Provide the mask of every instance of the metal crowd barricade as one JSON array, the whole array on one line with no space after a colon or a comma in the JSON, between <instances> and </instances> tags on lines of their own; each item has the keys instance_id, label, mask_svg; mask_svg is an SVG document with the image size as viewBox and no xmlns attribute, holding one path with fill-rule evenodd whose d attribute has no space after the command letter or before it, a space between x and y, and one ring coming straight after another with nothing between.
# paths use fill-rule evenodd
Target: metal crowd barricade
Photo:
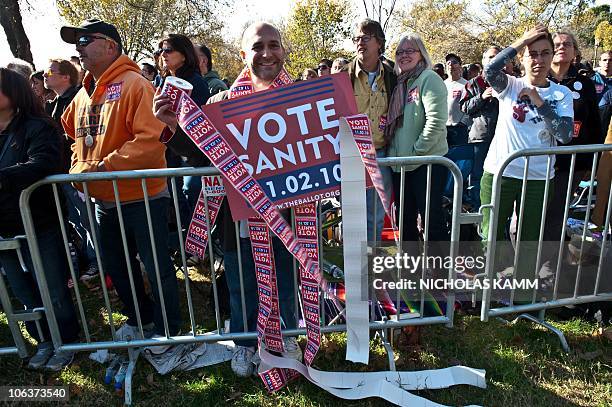
<instances>
[{"instance_id":1,"label":"metal crowd barricade","mask_svg":"<svg viewBox=\"0 0 612 407\"><path fill-rule=\"evenodd\" d=\"M35 320L37 323L41 316L40 312L35 310L31 311L15 311L12 304L11 299L4 280L4 276L0 275L0 302L7 319L7 323L11 333L15 346L4 347L0 348L0 355L5 355L16 354L23 358L27 357L27 351L24 339L21 333L18 321ZM15 251L23 267L21 251L21 241L26 237L22 236L9 239L0 239L0 251Z\"/></svg>"},{"instance_id":2,"label":"metal crowd barricade","mask_svg":"<svg viewBox=\"0 0 612 407\"><path fill-rule=\"evenodd\" d=\"M519 213L517 214L518 224L513 265L516 272L521 249L521 233L524 213L527 178L530 157L546 156L548 166L543 197L547 197L551 187L550 171L552 158L556 155L571 155L571 161L568 184L565 196L564 213L560 241L554 243L558 246L556 269L554 271L554 287L552 298L537 298L537 288L533 288L531 299L521 304L514 304L515 288L511 289L510 298L504 301L496 302L491 298L492 290L484 288L481 311L481 320L486 321L491 317L497 317L509 314L521 313L518 318L527 319L544 326L558 335L565 350L570 350L561 331L543 321L545 310L558 307L612 300L612 291L601 291L602 280L610 270L610 250L605 246L609 245L610 219L612 212L612 188L607 200L607 210L598 257L596 279L589 294L579 294L582 273L585 254L585 246L591 210L599 152L612 151L612 144L596 145L570 146L540 149L527 149L513 153L503 163L498 173L493 176L492 199L490 205L484 205L480 208L491 211L489 230L487 239L485 275L490 279L495 278L494 261L499 242L496 235L498 223L505 220L499 220L499 211L502 174L508 165L515 159L520 159L525 161ZM578 255L576 276L573 286L573 295L561 299L558 291L560 282L564 272L563 263L564 255L567 250L565 241L569 210L572 199L572 179L575 173L576 155L581 153L593 155L588 192L588 198L580 242L580 249ZM539 230L535 267L531 275L537 278L543 258L542 257L546 215L550 205L558 205L560 202L550 202L545 198ZM539 318L523 313L539 311ZM512 279L516 280L516 273L512 273Z\"/></svg>"},{"instance_id":3,"label":"metal crowd barricade","mask_svg":"<svg viewBox=\"0 0 612 407\"><path fill-rule=\"evenodd\" d=\"M239 224L235 223L243 315L243 332L225 333L220 311L212 237L208 242L208 251L214 307L214 311L194 308L193 293L189 276L183 231L189 226L181 224L176 177L219 175L217 168L202 168L183 168L61 175L47 177L23 191L20 202L26 235L53 343L56 350L81 352L105 349L127 349L130 361L125 381L125 403L130 404L133 371L141 349L149 346L215 342L242 339L257 339L257 333L247 331L245 298L253 293L245 293L243 283L243 268L240 259ZM118 180L141 179L149 233L153 241L153 229L147 189L145 180L151 178L168 178L170 182L170 192L175 213L180 251L180 271L184 277L184 303L190 318L183 325L190 333L177 336L169 336L165 306L161 306L166 337L158 338L145 338L136 298L133 275L141 270L133 270L130 264L127 239L122 214L122 204L119 199ZM44 185L51 185L55 196L57 216L63 221L66 217L60 201L60 184L81 182L96 256L103 299L104 315L94 315L86 310L84 298L88 294L79 287L78 271L74 268L68 243L68 235L65 222L59 221L65 252L57 254L66 256L74 286L73 290L83 338L81 342L63 344L44 273L45 262L40 256L30 205L32 192ZM105 281L106 274L105 263L100 253L100 237L94 225L94 207L89 191L88 184L95 181L110 181L113 187L121 234L124 252L115 254L126 258L132 298L137 312L137 328L141 338L128 340L118 338L113 313L120 310L114 308ZM451 161L442 157L411 157L379 160L381 164L399 166L418 164L428 165L428 189L431 188L431 165L442 165L450 171L455 182L453 204L451 240L451 255L457 251L456 243L459 238L459 224L471 222L461 217L461 202L462 176L457 166ZM421 297L420 315L415 318L402 318L401 314L394 319L385 317L376 320L376 312L371 312L370 329L379 332L387 350L390 367L394 369L394 356L387 340L390 329L413 325L443 324L449 327L453 325L454 307L454 293L449 290L444 315L423 317L424 296ZM338 315L328 324L322 323L321 333L346 332L346 325L342 323L343 309L338 309ZM88 324L91 319L102 318L101 326L108 325L106 334L95 333ZM296 319L299 322L299 294L296 262L294 261L293 279L295 283ZM200 328L203 317L213 317L216 329L206 334ZM284 336L306 335L306 328L283 329ZM429 208L425 217L425 240L428 234ZM159 283L160 276L159 264L155 261L155 274ZM157 259L160 254L152 244L153 257ZM160 303L164 305L164 294L160 289ZM454 278L454 270L449 270L449 277ZM372 308L376 301L372 298ZM203 315L204 311L211 315Z\"/></svg>"}]
</instances>

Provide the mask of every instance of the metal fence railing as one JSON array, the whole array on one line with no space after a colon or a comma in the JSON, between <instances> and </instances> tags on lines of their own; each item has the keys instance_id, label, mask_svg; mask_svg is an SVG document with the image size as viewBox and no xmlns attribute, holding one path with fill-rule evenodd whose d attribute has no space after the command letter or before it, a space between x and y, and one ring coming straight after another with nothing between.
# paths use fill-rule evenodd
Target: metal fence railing
<instances>
[{"instance_id":1,"label":"metal fence railing","mask_svg":"<svg viewBox=\"0 0 612 407\"><path fill-rule=\"evenodd\" d=\"M519 276L538 279L538 287L534 286L518 300L517 288L510 289L506 298L492 298L493 288L484 288L480 319L486 322L489 318L509 314L542 311L539 319L527 313L519 316L547 326L560 337L563 347L568 350L567 343L559 331L542 321L543 311L552 308L612 300L609 272L612 262L609 247L610 221L612 206L612 189L607 199L607 212L604 228L595 232L588 226L597 183L595 178L599 153L612 150L612 145L591 145L522 150L509 156L494 176L492 186L491 203L482 207L480 211L490 211L490 220L486 244L486 277L493 279L504 265L509 265L511 272L509 276L512 281L517 281ZM516 218L516 237L512 236L512 249L500 254L500 247L509 245L500 234L499 223L505 224L506 219L500 219L500 207L503 207L505 179L502 175L507 167L517 160L523 163L523 176L520 180L520 197L514 210ZM581 180L575 166L579 155L591 159L590 172L583 172L589 179L588 186L579 196L586 197L586 201L582 206L582 211L572 214L577 206L573 195L576 185L572 180ZM536 224L527 225L534 219L526 220L525 214L529 207L529 186L540 181L541 196L546 197L536 209L540 214ZM557 181L557 177L551 177L554 157L571 155L569 171ZM543 180L533 182L528 175L530 166L537 157L546 164L546 175ZM561 214L559 228L550 228L550 215L551 209ZM522 236L527 226L537 230L537 238L530 241ZM579 220L569 229L570 214ZM554 188L557 196L563 196L562 202L552 199ZM574 236L568 241L568 229ZM542 290L543 283L547 286L548 290ZM551 238L549 228L555 233ZM520 285L511 284L521 290Z\"/></svg>"},{"instance_id":2,"label":"metal fence railing","mask_svg":"<svg viewBox=\"0 0 612 407\"><path fill-rule=\"evenodd\" d=\"M36 309L20 311L16 311L13 305L5 280L4 276L0 275L0 302L7 320L7 324L10 330L14 346L0 347L0 355L16 354L24 359L28 354L23 336L17 321L35 321L40 332L38 322L42 315L41 311ZM18 237L7 239L0 239L0 251L14 251L18 257L23 269L24 274L26 272L21 251L22 249L22 242L25 241L25 236L18 236Z\"/></svg>"},{"instance_id":3,"label":"metal fence railing","mask_svg":"<svg viewBox=\"0 0 612 407\"><path fill-rule=\"evenodd\" d=\"M179 206L177 180L184 176L206 176L220 174L216 168L176 168L172 169L94 173L74 175L58 175L45 178L22 192L20 203L28 245L53 343L56 350L80 352L104 349L129 349L130 365L126 379L126 402L131 402L131 378L139 350L149 346L255 339L258 333L247 329L244 307L246 297L253 294L240 290L243 313L243 332L225 332L220 304L219 271L219 253L213 247L213 239L210 238L206 262L199 260L197 273L206 274L210 280L213 308L197 309L195 298L201 293L194 291L186 254L184 233L188 225L182 224ZM120 326L115 319L122 307L114 303L112 290L106 285L108 272L100 247L100 229L96 227L94 203L89 193L92 182L108 181L114 192L116 210L119 215L120 235L115 238L120 240L123 253L114 253L118 256L125 257L130 281L131 298L138 313L137 273L141 272L130 260L133 254L122 216L127 204L120 201L118 182L126 180L140 180L144 195L147 229L152 242L154 238L153 221L150 206L153 198L148 194L146 179L167 178L171 200L170 207L175 211L172 221L176 224L178 249L175 258L176 270L183 281L179 290L182 313L187 315L181 330L189 334L171 335L168 328L167 307L161 306L165 334L160 337L148 337L139 314L137 318L137 338L123 339L117 335ZM81 332L81 341L64 343L52 304L45 273L45 260L41 258L34 221L30 208L30 199L33 192L44 185L51 185L55 199L58 218L64 220L66 216L62 203L61 184L81 183L99 274L97 278L102 294L100 309L88 310L87 291L79 282L79 272L71 260L67 222L59 222L64 250L59 256L66 256L71 278L74 282L73 291ZM401 312L402 302L399 296L392 300L397 309L397 315L392 316L382 306L375 293L370 293L370 329L380 332L388 352L390 366L394 370L393 351L386 339L390 337L389 330L410 325L442 324L452 327L454 311L454 295L449 289L446 307L439 315L424 315L425 293L421 294L418 311L407 317ZM458 240L458 228L460 217L462 176L454 163L444 157L413 157L381 160L381 164L397 166L423 164L428 168L428 189L430 189L432 165L440 165L448 169L455 182L455 190L452 212L451 242ZM343 302L337 298L331 298L329 293L322 293L321 333L345 331ZM294 261L293 273L296 322L301 320L301 305L297 280L297 265ZM158 253L153 243L152 248L155 270L147 275L160 281L160 257L169 253ZM305 335L306 331L304 327L282 330L285 336ZM428 212L423 219L425 246L427 248L428 223ZM240 249L240 226L235 222L237 245ZM104 328L102 333L98 328L95 333L88 324L93 323ZM164 304L164 290L158 290L159 301ZM326 261L326 248L322 247L321 262ZM240 281L243 282L243 266L239 260ZM451 255L456 248L451 244ZM451 279L454 270L449 270Z\"/></svg>"},{"instance_id":4,"label":"metal fence railing","mask_svg":"<svg viewBox=\"0 0 612 407\"><path fill-rule=\"evenodd\" d=\"M177 168L167 169L51 176L34 184L22 193L20 203L27 241L54 347L58 350L82 352L103 349L128 349L130 360L125 389L126 403L131 403L131 379L139 352L143 347L195 343L209 343L230 340L256 339L257 333L248 329L245 312L246 297L253 294L242 289L240 297L243 313L243 328L241 332L226 332L220 302L225 300L218 274L221 270L220 252L214 248L214 233L209 240L207 260L198 262L195 271L188 266L184 233L188 226L183 223L180 217L178 180L184 176L208 176L220 174L216 168ZM176 251L174 261L181 285L178 289L181 312L186 316L180 330L188 334L172 335L169 329L164 290L158 288L157 297L160 303L165 335L149 338L139 312L138 282L143 278L134 279L141 270L132 260L132 245L126 233L122 214L128 204L120 201L118 181L139 180L144 194L145 222L151 241L155 240L151 204L154 198L148 195L146 179L166 177L174 215ZM495 270L493 266L497 242L498 205L501 187L499 174L495 177L491 204L483 206L480 213L465 213L462 209L463 177L458 167L446 157L380 158L379 165L399 168L400 196L394 197L399 205L399 238L403 237L402 225L407 166L423 165L426 170L426 192L425 213L421 213L422 233L418 241L419 255L427 252L429 246L432 178L433 166L443 166L454 182L452 204L448 209L449 221L448 255L453 258L458 255L461 225L480 224L483 219L482 209L491 211L486 258L486 276L493 277ZM41 258L30 203L32 193L44 185L51 185L55 199L64 250L60 255L65 256L74 285L73 291L81 333L80 342L63 343L44 272L45 260ZM115 253L125 259L130 282L130 294L137 313L137 338L123 339L117 335L119 325L116 316L121 313L121 306L114 303L112 290L106 285L108 272L100 247L100 232L95 225L94 203L89 193L91 182L107 181L114 192L114 208L118 213L120 233L116 238L121 241L122 253ZM94 309L89 309L88 292L79 282L79 277L71 259L65 211L61 201L61 184L81 183L99 272L97 279L102 293L101 303ZM426 315L426 303L431 300L425 289L420 291L412 315L403 315L400 294L390 300L397 310L394 316L384 309L379 295L372 290L368 294L370 305L369 330L379 331L388 353L390 367L394 370L393 351L387 340L391 329L408 326L441 324L452 328L456 301L455 291L449 288L443 291L444 305L438 315ZM492 316L612 299L612 293L601 291L599 287L603 277L606 233L609 228L611 194L608 200L608 214L601 245L596 285L590 295L575 294L570 298L535 299L526 304L513 304L513 298L505 305L499 306L491 299L491 290L484 290L481 315L483 322ZM321 293L321 333L346 331L342 300L327 293ZM514 158L539 155L572 154L572 175L577 152L594 154L589 204L592 198L597 153L612 150L612 146L597 146L528 150L510 156L501 170ZM18 318L7 301L10 297L4 284L0 281L0 295L16 346L0 353L18 353L23 357L26 351L17 323ZM156 245L151 244L154 268L143 279L156 280L150 287L160 287L160 258L171 254L158 252ZM202 307L202 286L196 286L191 277L194 272L204 276L211 288L210 301L214 307ZM302 319L296 261L293 271L294 310L296 322ZM240 226L237 222L234 226L236 233L240 282L244 278L240 250ZM19 249L18 239L0 241L0 250ZM298 324L296 328L282 330L285 336L305 335L306 329ZM519 231L516 241L516 266L521 249L521 212L518 217ZM444 269L445 277L453 281L457 276L455 266ZM328 260L328 250L322 246L320 261ZM89 325L92 321L105 329L93 331ZM564 234L556 244L563 251ZM325 220L323 211L319 209L320 226ZM547 180L545 194L551 187ZM403 275L398 271L397 278L401 280ZM590 215L587 204L586 219ZM361 221L345 219L341 222ZM526 192L523 187L522 202ZM555 283L559 276L558 268Z\"/></svg>"}]
</instances>

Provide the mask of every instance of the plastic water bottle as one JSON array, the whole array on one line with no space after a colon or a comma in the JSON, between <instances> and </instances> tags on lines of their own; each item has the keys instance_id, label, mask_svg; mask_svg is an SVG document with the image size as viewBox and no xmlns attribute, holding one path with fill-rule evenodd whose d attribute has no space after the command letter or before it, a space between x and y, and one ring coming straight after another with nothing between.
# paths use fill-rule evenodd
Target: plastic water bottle
<instances>
[{"instance_id":1,"label":"plastic water bottle","mask_svg":"<svg viewBox=\"0 0 612 407\"><path fill-rule=\"evenodd\" d=\"M113 378L118 367L121 361L118 357L114 357L116 358L113 358L107 369L106 369L104 381L107 385L112 383Z\"/></svg>"},{"instance_id":2,"label":"plastic water bottle","mask_svg":"<svg viewBox=\"0 0 612 407\"><path fill-rule=\"evenodd\" d=\"M122 362L115 376L115 382L114 386L116 391L121 391L123 387L126 375L129 362L125 361L123 362Z\"/></svg>"}]
</instances>

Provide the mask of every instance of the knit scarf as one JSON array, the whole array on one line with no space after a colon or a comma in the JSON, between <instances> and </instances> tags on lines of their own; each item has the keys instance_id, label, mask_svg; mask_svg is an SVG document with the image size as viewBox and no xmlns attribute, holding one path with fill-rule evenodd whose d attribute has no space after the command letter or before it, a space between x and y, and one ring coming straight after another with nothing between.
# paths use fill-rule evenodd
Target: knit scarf
<instances>
[{"instance_id":1,"label":"knit scarf","mask_svg":"<svg viewBox=\"0 0 612 407\"><path fill-rule=\"evenodd\" d=\"M395 136L397 130L403 126L403 117L407 88L407 81L416 78L425 70L426 66L424 62L421 60L413 70L404 72L399 75L397 79L397 84L393 92L389 106L387 117L387 123L384 132L384 138L388 146Z\"/></svg>"},{"instance_id":2,"label":"knit scarf","mask_svg":"<svg viewBox=\"0 0 612 407\"><path fill-rule=\"evenodd\" d=\"M230 88L229 93L230 91L229 98L231 99L245 95L250 94L254 92L254 87L252 83L251 73L249 68L245 67ZM292 83L293 81L291 77L283 67L275 79L271 82L270 88L274 88Z\"/></svg>"}]
</instances>

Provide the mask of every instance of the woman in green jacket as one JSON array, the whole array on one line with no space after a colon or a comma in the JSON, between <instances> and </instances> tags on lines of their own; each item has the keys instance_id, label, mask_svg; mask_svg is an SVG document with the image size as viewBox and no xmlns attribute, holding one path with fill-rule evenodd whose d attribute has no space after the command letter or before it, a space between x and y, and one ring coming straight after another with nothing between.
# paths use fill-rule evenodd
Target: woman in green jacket
<instances>
[{"instance_id":1,"label":"woman in green jacket","mask_svg":"<svg viewBox=\"0 0 612 407\"><path fill-rule=\"evenodd\" d=\"M388 157L400 157L434 155L443 156L449 151L446 138L447 104L447 90L440 76L433 71L429 55L420 37L414 33L409 33L401 38L395 54L395 69L398 76L398 81L389 106L388 122L385 132L388 147ZM417 241L419 236L417 226L417 214L424 220L427 191L427 165L410 165L406 167L404 186L403 219L403 241ZM429 241L448 241L448 231L442 211L442 195L447 176L447 169L441 166L432 166L430 198ZM399 167L393 167L393 181L395 200L399 207L401 175Z\"/></svg>"}]
</instances>

